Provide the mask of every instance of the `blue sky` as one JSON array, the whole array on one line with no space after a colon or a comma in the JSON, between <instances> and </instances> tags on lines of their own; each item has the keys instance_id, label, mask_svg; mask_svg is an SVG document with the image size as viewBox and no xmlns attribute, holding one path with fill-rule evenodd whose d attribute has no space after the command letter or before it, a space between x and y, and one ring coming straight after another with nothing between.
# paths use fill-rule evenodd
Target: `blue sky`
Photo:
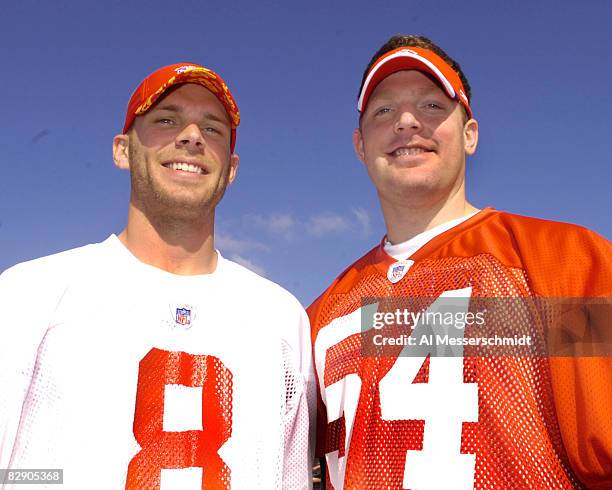
<instances>
[{"instance_id":1,"label":"blue sky","mask_svg":"<svg viewBox=\"0 0 612 490\"><path fill-rule=\"evenodd\" d=\"M4 2L0 10L0 36L3 64L1 82L4 115L0 140L3 162L0 183L0 270L20 261L101 240L125 227L130 175L114 168L111 156L112 137L120 131L128 98L141 79L156 67L180 61L195 61L218 71L230 85L243 115L236 147L242 159L238 177L218 210L217 244L224 255L247 264L289 289L307 306L347 265L381 240L384 230L375 192L352 149L351 134L356 124L356 95L363 70L373 53L393 34L422 34L430 37L460 62L472 85L474 113L481 126L478 153L468 161L468 198L478 207L491 206L511 212L582 224L610 239L612 235L610 184L612 180L612 74L610 24L612 4L609 0L483 1L280 1L46 1Z\"/></svg>"}]
</instances>

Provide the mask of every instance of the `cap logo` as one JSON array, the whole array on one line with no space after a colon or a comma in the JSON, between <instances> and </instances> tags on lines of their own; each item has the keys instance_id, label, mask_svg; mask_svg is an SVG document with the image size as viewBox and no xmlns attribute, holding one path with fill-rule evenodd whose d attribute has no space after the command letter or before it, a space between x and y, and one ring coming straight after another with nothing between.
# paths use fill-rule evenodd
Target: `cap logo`
<instances>
[{"instance_id":1,"label":"cap logo","mask_svg":"<svg viewBox=\"0 0 612 490\"><path fill-rule=\"evenodd\" d=\"M196 69L200 68L199 67L192 65L185 65L177 68L175 68L175 72L178 74L182 73Z\"/></svg>"}]
</instances>

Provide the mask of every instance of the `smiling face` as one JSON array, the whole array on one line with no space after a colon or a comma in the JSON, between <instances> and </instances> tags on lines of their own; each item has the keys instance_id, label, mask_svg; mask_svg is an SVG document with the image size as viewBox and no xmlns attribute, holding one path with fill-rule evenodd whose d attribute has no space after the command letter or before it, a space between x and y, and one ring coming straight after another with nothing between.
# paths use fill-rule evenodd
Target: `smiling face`
<instances>
[{"instance_id":1,"label":"smiling face","mask_svg":"<svg viewBox=\"0 0 612 490\"><path fill-rule=\"evenodd\" d=\"M222 197L227 186L234 180L238 163L238 156L230 153L230 142L231 128L229 118L222 104L209 90L198 84L186 83L170 91L142 116L137 117L128 134L116 136L114 142L115 163L121 168L129 168L131 175L131 204L149 216L190 220L195 219L213 210Z\"/></svg>"},{"instance_id":2,"label":"smiling face","mask_svg":"<svg viewBox=\"0 0 612 490\"><path fill-rule=\"evenodd\" d=\"M363 113L360 126L354 133L354 143L357 154L367 168L368 173L377 189L384 210L386 206L431 206L463 190L465 169L465 157L476 150L478 135L478 125L474 119L465 122L464 113L457 102L450 99L440 87L428 77L417 70L396 72L384 79L374 90Z\"/></svg>"}]
</instances>

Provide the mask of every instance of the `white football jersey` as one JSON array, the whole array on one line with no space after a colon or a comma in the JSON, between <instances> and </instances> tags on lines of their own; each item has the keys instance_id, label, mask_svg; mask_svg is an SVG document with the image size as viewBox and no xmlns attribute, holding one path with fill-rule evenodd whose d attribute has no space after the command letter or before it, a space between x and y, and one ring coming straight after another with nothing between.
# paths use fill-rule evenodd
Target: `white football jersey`
<instances>
[{"instance_id":1,"label":"white football jersey","mask_svg":"<svg viewBox=\"0 0 612 490\"><path fill-rule=\"evenodd\" d=\"M218 255L218 266L211 275L177 276L138 261L114 235L102 242L14 266L0 275L0 468L27 469L63 469L63 487L49 484L49 488L99 489L300 488L310 488L311 448L309 432L314 387L308 319L296 299L279 286Z\"/></svg>"}]
</instances>

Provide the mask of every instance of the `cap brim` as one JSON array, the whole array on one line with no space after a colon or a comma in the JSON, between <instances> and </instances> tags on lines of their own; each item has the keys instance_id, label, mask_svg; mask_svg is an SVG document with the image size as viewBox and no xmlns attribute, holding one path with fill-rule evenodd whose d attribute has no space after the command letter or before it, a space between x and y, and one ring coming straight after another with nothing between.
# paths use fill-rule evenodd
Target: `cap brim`
<instances>
[{"instance_id":1,"label":"cap brim","mask_svg":"<svg viewBox=\"0 0 612 490\"><path fill-rule=\"evenodd\" d=\"M437 67L431 62L425 58L417 54L407 50L401 50L383 59L372 67L364 83L358 103L358 111L363 112L364 102L368 100L375 87L384 79L393 73L404 70L416 70L427 73L434 77L440 84L450 98L455 99L456 93L452 85Z\"/></svg>"},{"instance_id":2,"label":"cap brim","mask_svg":"<svg viewBox=\"0 0 612 490\"><path fill-rule=\"evenodd\" d=\"M369 99L377 85L387 77L396 72L404 70L417 70L431 76L441 87L450 98L459 101L465 108L469 117L472 117L472 112L459 75L441 58L436 54L424 48L410 47L403 47L389 52L378 59L371 67L363 83L358 102L358 111L362 113L367 104Z\"/></svg>"}]
</instances>

